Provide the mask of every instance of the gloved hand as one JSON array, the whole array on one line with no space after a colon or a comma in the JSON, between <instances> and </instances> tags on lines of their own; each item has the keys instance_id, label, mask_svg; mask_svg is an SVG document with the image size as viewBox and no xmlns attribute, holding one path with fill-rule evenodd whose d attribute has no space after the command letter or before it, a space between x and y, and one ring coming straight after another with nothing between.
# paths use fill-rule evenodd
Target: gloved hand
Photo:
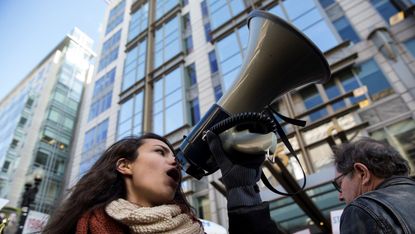
<instances>
[{"instance_id":1,"label":"gloved hand","mask_svg":"<svg viewBox=\"0 0 415 234\"><path fill-rule=\"evenodd\" d=\"M247 154L239 153L236 155L227 155L224 151L219 137L214 133L208 130L206 137L210 150L214 157L222 173L222 180L228 192L228 208L233 208L243 206L251 206L261 203L261 199L259 195L259 189L256 183L259 181L262 172L261 167L265 158L265 154Z\"/></svg>"}]
</instances>

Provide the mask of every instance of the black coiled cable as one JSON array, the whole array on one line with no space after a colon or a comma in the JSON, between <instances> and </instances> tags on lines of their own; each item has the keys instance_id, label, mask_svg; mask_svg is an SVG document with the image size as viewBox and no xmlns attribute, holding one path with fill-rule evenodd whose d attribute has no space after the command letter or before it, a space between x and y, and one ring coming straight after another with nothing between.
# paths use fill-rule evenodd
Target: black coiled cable
<instances>
[{"instance_id":1,"label":"black coiled cable","mask_svg":"<svg viewBox=\"0 0 415 234\"><path fill-rule=\"evenodd\" d=\"M210 128L209 130L218 135L223 132L235 126L248 124L257 125L257 129L260 128L261 133L275 132L277 127L275 122L273 118L271 118L268 114L264 113L252 112L246 112L237 114L219 122ZM258 124L261 126L259 127Z\"/></svg>"}]
</instances>

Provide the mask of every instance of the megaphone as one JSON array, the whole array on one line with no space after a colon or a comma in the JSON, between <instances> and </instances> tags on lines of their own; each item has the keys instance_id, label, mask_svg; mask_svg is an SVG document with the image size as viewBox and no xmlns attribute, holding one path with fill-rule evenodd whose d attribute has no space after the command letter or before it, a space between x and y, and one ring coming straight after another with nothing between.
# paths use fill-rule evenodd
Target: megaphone
<instances>
[{"instance_id":1,"label":"megaphone","mask_svg":"<svg viewBox=\"0 0 415 234\"><path fill-rule=\"evenodd\" d=\"M218 166L210 152L207 142L203 139L205 132L220 122L234 115L247 112L256 112L261 111L283 94L295 88L311 83L324 83L330 79L330 71L329 66L321 51L305 35L283 20L265 11L255 10L248 16L249 42L245 58L239 74L229 90L221 98L218 102L211 107L203 117L193 128L187 137L185 137L178 150L177 155L186 173L198 179L210 174L218 170Z\"/></svg>"}]
</instances>

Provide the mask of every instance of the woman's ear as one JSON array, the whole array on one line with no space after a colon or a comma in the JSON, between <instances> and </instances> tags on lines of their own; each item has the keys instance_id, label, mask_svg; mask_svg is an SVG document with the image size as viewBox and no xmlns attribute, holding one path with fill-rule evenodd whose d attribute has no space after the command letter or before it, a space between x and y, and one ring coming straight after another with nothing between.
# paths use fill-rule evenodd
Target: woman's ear
<instances>
[{"instance_id":1,"label":"woman's ear","mask_svg":"<svg viewBox=\"0 0 415 234\"><path fill-rule=\"evenodd\" d=\"M116 165L116 170L122 174L125 175L132 175L132 166L130 161L124 158L121 158L117 160Z\"/></svg>"},{"instance_id":2,"label":"woman's ear","mask_svg":"<svg viewBox=\"0 0 415 234\"><path fill-rule=\"evenodd\" d=\"M366 166L367 165L365 165L361 163L355 163L354 166L355 171L357 176L361 177L362 183L362 184L367 185L368 185L372 178L372 174Z\"/></svg>"}]
</instances>

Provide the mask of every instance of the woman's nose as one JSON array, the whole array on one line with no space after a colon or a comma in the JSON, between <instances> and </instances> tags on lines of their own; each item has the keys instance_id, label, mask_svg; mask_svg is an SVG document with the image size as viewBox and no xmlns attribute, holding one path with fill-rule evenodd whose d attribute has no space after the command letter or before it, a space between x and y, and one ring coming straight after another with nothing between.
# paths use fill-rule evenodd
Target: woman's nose
<instances>
[{"instance_id":1,"label":"woman's nose","mask_svg":"<svg viewBox=\"0 0 415 234\"><path fill-rule=\"evenodd\" d=\"M172 154L170 154L168 158L169 165L170 164L176 166L177 166L177 162L176 157Z\"/></svg>"}]
</instances>

